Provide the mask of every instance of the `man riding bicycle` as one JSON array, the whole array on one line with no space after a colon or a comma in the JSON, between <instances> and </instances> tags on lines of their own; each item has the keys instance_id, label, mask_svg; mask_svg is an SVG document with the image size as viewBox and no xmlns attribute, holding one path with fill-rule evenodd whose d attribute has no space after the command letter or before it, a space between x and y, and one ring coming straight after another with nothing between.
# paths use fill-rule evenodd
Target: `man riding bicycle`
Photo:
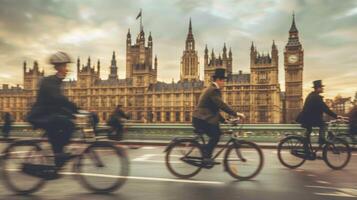
<instances>
[{"instance_id":1,"label":"man riding bicycle","mask_svg":"<svg viewBox=\"0 0 357 200\"><path fill-rule=\"evenodd\" d=\"M352 140L355 142L357 142L357 103L354 103L354 105L351 110L350 110L348 114L349 120L349 131L352 137Z\"/></svg>"},{"instance_id":2,"label":"man riding bicycle","mask_svg":"<svg viewBox=\"0 0 357 200\"><path fill-rule=\"evenodd\" d=\"M208 135L209 139L207 146L205 146L204 151L204 163L208 164L212 164L214 162L211 158L214 148L218 144L221 133L220 126L219 127L220 122L224 122L226 120L220 115L220 110L225 112L232 116L244 118L244 114L236 112L222 100L221 88L224 88L224 83L227 78L225 75L225 69L217 68L213 76L212 77L213 81L211 85L206 88L201 94L198 101L198 104L193 113L192 124L196 130L200 130L204 133Z\"/></svg>"},{"instance_id":3,"label":"man riding bicycle","mask_svg":"<svg viewBox=\"0 0 357 200\"><path fill-rule=\"evenodd\" d=\"M334 118L342 118L332 111L328 107L323 100L323 96L319 95L324 92L324 86L321 80L317 80L313 81L313 85L314 91L309 94L306 99L302 111L298 116L296 120L304 128L306 128L306 136L309 143L311 145L310 136L313 127L319 127L319 138L318 143L322 146L325 142L326 125L323 119L323 112Z\"/></svg>"},{"instance_id":4,"label":"man riding bicycle","mask_svg":"<svg viewBox=\"0 0 357 200\"><path fill-rule=\"evenodd\" d=\"M50 57L49 61L54 67L56 74L43 78L40 83L36 101L32 107L27 119L34 127L44 129L48 137L49 143L51 144L55 159L55 164L56 168L61 168L67 160L71 158L71 154L63 152L64 146L68 144L75 129L75 125L73 121L74 115L78 111L78 107L65 96L64 95L62 89L62 83L68 72L67 65L73 62L67 53L61 52L57 52Z\"/></svg>"}]
</instances>

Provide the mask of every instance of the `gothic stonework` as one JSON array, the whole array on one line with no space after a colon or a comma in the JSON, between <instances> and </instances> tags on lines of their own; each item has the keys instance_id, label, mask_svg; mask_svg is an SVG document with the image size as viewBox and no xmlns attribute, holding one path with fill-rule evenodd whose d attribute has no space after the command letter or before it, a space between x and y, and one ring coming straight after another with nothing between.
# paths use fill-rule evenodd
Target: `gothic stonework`
<instances>
[{"instance_id":1,"label":"gothic stonework","mask_svg":"<svg viewBox=\"0 0 357 200\"><path fill-rule=\"evenodd\" d=\"M192 25L191 20L190 18L189 25L189 31L186 40L185 51L184 49L183 55L181 59L181 67L180 80L183 81L198 81L199 79L199 64L197 52L195 49L195 42L194 37L192 31Z\"/></svg>"},{"instance_id":2,"label":"gothic stonework","mask_svg":"<svg viewBox=\"0 0 357 200\"><path fill-rule=\"evenodd\" d=\"M211 56L209 59L207 44L204 51L204 78L205 86L206 86L211 82L211 78L216 68L224 68L226 71L226 76L230 79L232 75L232 64L233 62L231 48L229 51L227 56L227 51L226 44L224 44L223 48L222 57L220 53L218 57L215 56L214 50L213 48L211 52Z\"/></svg>"},{"instance_id":3,"label":"gothic stonework","mask_svg":"<svg viewBox=\"0 0 357 200\"><path fill-rule=\"evenodd\" d=\"M267 55L259 53L252 42L251 49L250 57L251 63L251 79L252 95L251 104L252 105L250 116L252 120L251 121L255 123L263 123L269 121L273 123L279 123L281 120L281 114L282 112L280 104L280 85L278 79L278 51L274 41L273 42L270 56L269 52Z\"/></svg>"},{"instance_id":4,"label":"gothic stonework","mask_svg":"<svg viewBox=\"0 0 357 200\"><path fill-rule=\"evenodd\" d=\"M132 80L134 86L149 86L149 84L156 83L157 79L157 61L155 57L155 67L153 64L153 42L152 38L151 33L149 34L147 46L145 44L145 33L142 26L141 27L140 33L137 35L136 42L133 46L131 43L131 35L129 30L127 35L126 56L126 78Z\"/></svg>"},{"instance_id":5,"label":"gothic stonework","mask_svg":"<svg viewBox=\"0 0 357 200\"><path fill-rule=\"evenodd\" d=\"M216 68L226 68L228 79L222 92L224 100L236 110L244 113L247 117L247 123L280 123L286 114L283 109L285 104L288 112L296 113L302 102L302 78L303 52L298 37L294 19L290 34L289 41L285 49L284 55L286 76L286 102L282 101L280 87L278 79L278 50L274 42L271 49L271 53L265 55L258 52L253 43L250 52L250 73L243 73L240 69L237 73L233 73L232 54L231 48L228 52L224 43L222 55L216 56L213 51L209 58L207 46L204 51L204 74L203 81L199 79L199 62L192 30L191 21L181 62L180 81L169 83L157 81L158 61L156 55L153 59L153 42L150 33L146 46L145 41L145 34L142 26L134 44L132 44L130 30L127 35L126 56L126 78L119 78L115 51L112 55L108 78L104 80L100 78L101 65L99 60L94 65L88 57L86 64L81 64L81 59L77 59L77 80L64 81L64 93L83 109L97 112L102 123L106 121L116 105L121 104L133 119L147 122L166 123L190 123L192 114L201 92L209 82L212 74ZM19 86L11 87L4 85L0 91L0 111L10 111L16 121L24 121L26 114L35 100L38 83L45 73L40 70L36 61L32 69L28 69L24 62L24 76L23 89Z\"/></svg>"},{"instance_id":6,"label":"gothic stonework","mask_svg":"<svg viewBox=\"0 0 357 200\"><path fill-rule=\"evenodd\" d=\"M303 105L303 76L304 56L304 52L301 44L299 38L298 31L295 24L295 15L293 15L292 25L289 31L289 37L288 42L285 47L284 55L285 77L285 103L286 109L284 122L289 123L294 122L298 114L301 110Z\"/></svg>"}]
</instances>

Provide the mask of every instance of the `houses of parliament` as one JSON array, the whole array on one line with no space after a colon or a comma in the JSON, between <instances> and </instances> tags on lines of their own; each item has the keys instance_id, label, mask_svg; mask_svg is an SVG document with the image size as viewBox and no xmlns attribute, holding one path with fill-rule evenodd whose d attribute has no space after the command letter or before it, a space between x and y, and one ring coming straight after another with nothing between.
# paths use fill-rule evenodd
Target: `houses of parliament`
<instances>
[{"instance_id":1,"label":"houses of parliament","mask_svg":"<svg viewBox=\"0 0 357 200\"><path fill-rule=\"evenodd\" d=\"M224 43L222 51L217 53L212 50L208 50L207 45L204 51L204 75L203 80L200 79L199 70L200 65L196 48L191 19L180 65L180 81L168 83L157 81L157 75L159 66L157 57L153 55L153 40L151 34L146 38L142 25L137 36L133 38L129 28L126 38L126 78L118 78L118 69L115 52L113 52L109 69L110 73L107 79L100 79L101 66L99 61L94 62L89 58L84 62L78 58L76 61L77 79L64 82L63 87L64 93L81 108L98 113L101 122L105 122L118 103L123 105L125 111L135 120L142 120L149 123L190 123L193 110L194 110L201 92L210 82L211 76L216 68L225 68L228 79L222 91L224 101L238 111L244 113L247 117L247 123L289 123L293 121L301 109L303 100L302 81L304 54L295 22L294 15L288 35L288 40L283 54L286 92L281 91L278 78L279 58L278 49L273 40L270 53L266 54L260 53L252 41L250 51L250 73L244 73L238 69L238 73L233 73L233 53ZM39 69L39 65L36 61L31 68L24 61L23 66L23 86L10 87L5 83L0 91L0 111L9 111L16 122L26 121L26 115L35 100L38 83L44 75L44 71Z\"/></svg>"}]
</instances>

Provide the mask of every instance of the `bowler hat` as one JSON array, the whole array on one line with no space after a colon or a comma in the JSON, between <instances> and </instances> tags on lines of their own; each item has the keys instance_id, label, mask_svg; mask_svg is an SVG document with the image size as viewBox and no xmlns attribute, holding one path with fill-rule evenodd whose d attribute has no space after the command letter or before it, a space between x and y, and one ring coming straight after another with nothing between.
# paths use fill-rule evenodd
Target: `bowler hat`
<instances>
[{"instance_id":1,"label":"bowler hat","mask_svg":"<svg viewBox=\"0 0 357 200\"><path fill-rule=\"evenodd\" d=\"M223 68L217 68L216 67L215 72L212 77L216 79L227 79L227 77L225 75L225 69Z\"/></svg>"}]
</instances>

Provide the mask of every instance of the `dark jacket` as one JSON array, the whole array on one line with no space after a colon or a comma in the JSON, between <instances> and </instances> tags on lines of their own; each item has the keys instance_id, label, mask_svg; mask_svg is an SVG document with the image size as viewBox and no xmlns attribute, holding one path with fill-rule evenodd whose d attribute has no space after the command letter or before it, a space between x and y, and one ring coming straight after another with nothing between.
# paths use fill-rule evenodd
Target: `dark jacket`
<instances>
[{"instance_id":1,"label":"dark jacket","mask_svg":"<svg viewBox=\"0 0 357 200\"><path fill-rule=\"evenodd\" d=\"M50 115L64 115L73 118L73 114L77 112L78 109L76 105L69 100L63 93L62 88L62 79L55 75L44 77L40 83L36 101L32 107L31 111L29 113L27 118L29 122L36 126L36 124L41 123L42 119L44 119Z\"/></svg>"},{"instance_id":2,"label":"dark jacket","mask_svg":"<svg viewBox=\"0 0 357 200\"><path fill-rule=\"evenodd\" d=\"M2 132L5 133L9 133L11 129L12 123L14 121L12 121L10 113L6 112L5 112L3 116L4 123L2 128Z\"/></svg>"},{"instance_id":3,"label":"dark jacket","mask_svg":"<svg viewBox=\"0 0 357 200\"><path fill-rule=\"evenodd\" d=\"M323 117L323 113L325 113L329 115L334 118L337 118L337 114L330 110L323 100L323 97L321 96L316 92L311 92L307 97L304 104L302 112L299 114L296 120L299 123L304 127L316 127L323 126L324 124Z\"/></svg>"},{"instance_id":4,"label":"dark jacket","mask_svg":"<svg viewBox=\"0 0 357 200\"><path fill-rule=\"evenodd\" d=\"M357 125L357 105L355 106L354 106L348 114L349 119L350 123L355 124Z\"/></svg>"},{"instance_id":5,"label":"dark jacket","mask_svg":"<svg viewBox=\"0 0 357 200\"><path fill-rule=\"evenodd\" d=\"M221 116L220 111L221 110L231 115L236 116L236 112L232 109L224 102L223 103L221 92L214 84L212 84L204 90L201 94L198 101L198 104L193 113L193 117L199 119L203 120L211 124L217 125L219 122L223 122L224 118Z\"/></svg>"},{"instance_id":6,"label":"dark jacket","mask_svg":"<svg viewBox=\"0 0 357 200\"><path fill-rule=\"evenodd\" d=\"M113 127L117 127L117 126L122 124L122 120L123 118L128 119L129 119L129 116L121 109L116 109L110 117L107 123L109 126Z\"/></svg>"}]
</instances>

